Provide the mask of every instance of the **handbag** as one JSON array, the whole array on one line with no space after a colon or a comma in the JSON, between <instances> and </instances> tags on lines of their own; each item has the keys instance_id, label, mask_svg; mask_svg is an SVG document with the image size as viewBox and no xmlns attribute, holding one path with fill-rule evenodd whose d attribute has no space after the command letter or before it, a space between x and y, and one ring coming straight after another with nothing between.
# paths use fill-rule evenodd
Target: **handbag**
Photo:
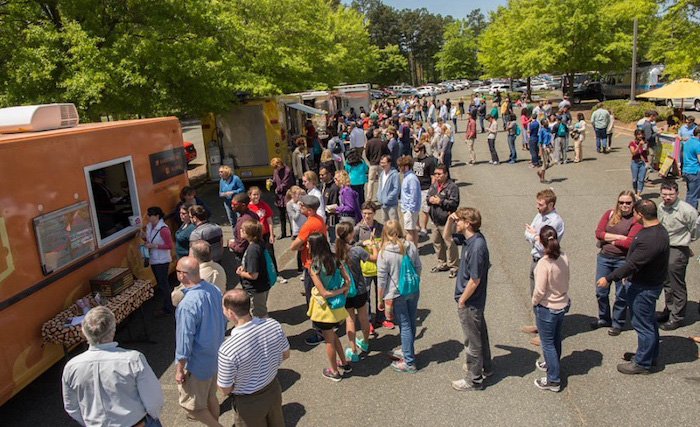
<instances>
[{"instance_id":1,"label":"handbag","mask_svg":"<svg viewBox=\"0 0 700 427\"><path fill-rule=\"evenodd\" d=\"M341 277L339 268L336 268L334 273L331 279L326 287L327 290L331 291L339 289L344 285L342 277ZM346 296L343 292L337 295L326 299L328 304L331 309L337 309L345 306L346 300Z\"/></svg>"},{"instance_id":2,"label":"handbag","mask_svg":"<svg viewBox=\"0 0 700 427\"><path fill-rule=\"evenodd\" d=\"M400 295L405 296L413 294L419 291L420 278L417 273L408 254L406 253L401 260L398 282L398 290Z\"/></svg>"}]
</instances>

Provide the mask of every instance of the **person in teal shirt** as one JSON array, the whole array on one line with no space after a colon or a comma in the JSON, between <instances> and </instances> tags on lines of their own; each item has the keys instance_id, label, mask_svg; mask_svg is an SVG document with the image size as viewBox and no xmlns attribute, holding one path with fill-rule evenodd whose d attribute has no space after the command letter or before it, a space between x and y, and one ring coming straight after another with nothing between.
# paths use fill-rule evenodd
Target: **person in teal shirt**
<instances>
[{"instance_id":1,"label":"person in teal shirt","mask_svg":"<svg viewBox=\"0 0 700 427\"><path fill-rule=\"evenodd\" d=\"M351 188L356 191L359 197L359 205L361 206L365 200L365 191L364 187L368 180L367 176L369 168L366 162L362 159L361 150L353 149L347 153L345 168L349 175Z\"/></svg>"},{"instance_id":2,"label":"person in teal shirt","mask_svg":"<svg viewBox=\"0 0 700 427\"><path fill-rule=\"evenodd\" d=\"M698 208L698 199L700 195L700 127L695 126L693 133L693 137L686 141L683 147L683 152L682 175L687 185L686 202L696 209Z\"/></svg>"}]
</instances>

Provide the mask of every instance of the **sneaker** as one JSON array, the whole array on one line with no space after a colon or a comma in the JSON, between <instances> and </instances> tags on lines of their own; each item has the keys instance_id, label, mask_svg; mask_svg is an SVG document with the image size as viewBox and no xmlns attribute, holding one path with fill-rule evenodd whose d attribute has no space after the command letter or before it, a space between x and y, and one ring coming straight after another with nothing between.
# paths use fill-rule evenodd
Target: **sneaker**
<instances>
[{"instance_id":1,"label":"sneaker","mask_svg":"<svg viewBox=\"0 0 700 427\"><path fill-rule=\"evenodd\" d=\"M390 321L386 320L385 319L382 323L382 327L386 328L387 329L394 329L394 323Z\"/></svg>"},{"instance_id":2,"label":"sneaker","mask_svg":"<svg viewBox=\"0 0 700 427\"><path fill-rule=\"evenodd\" d=\"M410 373L412 374L417 372L415 365L411 365L407 364L404 360L399 360L392 362L391 367L394 371L401 372Z\"/></svg>"},{"instance_id":3,"label":"sneaker","mask_svg":"<svg viewBox=\"0 0 700 427\"><path fill-rule=\"evenodd\" d=\"M483 369L482 372L483 377L486 378L490 377L494 374L493 370L489 370ZM465 362L462 366L463 371L466 373L468 373L468 367L466 363Z\"/></svg>"},{"instance_id":4,"label":"sneaker","mask_svg":"<svg viewBox=\"0 0 700 427\"><path fill-rule=\"evenodd\" d=\"M637 365L632 361L623 363L617 365L617 370L621 373L630 375L641 374L645 375L650 374L649 370Z\"/></svg>"},{"instance_id":5,"label":"sneaker","mask_svg":"<svg viewBox=\"0 0 700 427\"><path fill-rule=\"evenodd\" d=\"M370 323L369 327L369 331L370 335L375 336L376 334L375 329L372 323Z\"/></svg>"},{"instance_id":6,"label":"sneaker","mask_svg":"<svg viewBox=\"0 0 700 427\"><path fill-rule=\"evenodd\" d=\"M357 337L355 340L356 345L363 351L361 352L367 352L368 350L369 345L368 344L364 339Z\"/></svg>"},{"instance_id":7,"label":"sneaker","mask_svg":"<svg viewBox=\"0 0 700 427\"><path fill-rule=\"evenodd\" d=\"M452 388L458 391L475 391L483 389L483 384L471 383L463 379L459 379L461 380L451 381Z\"/></svg>"},{"instance_id":8,"label":"sneaker","mask_svg":"<svg viewBox=\"0 0 700 427\"><path fill-rule=\"evenodd\" d=\"M423 238L427 237L427 231L426 229L422 229L419 231L419 235L422 239Z\"/></svg>"},{"instance_id":9,"label":"sneaker","mask_svg":"<svg viewBox=\"0 0 700 427\"><path fill-rule=\"evenodd\" d=\"M283 284L287 284L288 282L288 280L280 276L278 276L277 281L278 283Z\"/></svg>"},{"instance_id":10,"label":"sneaker","mask_svg":"<svg viewBox=\"0 0 700 427\"><path fill-rule=\"evenodd\" d=\"M348 362L344 365L339 361L337 361L336 364L337 368L341 369L345 372L343 373L348 373L352 372L352 368L350 363Z\"/></svg>"},{"instance_id":11,"label":"sneaker","mask_svg":"<svg viewBox=\"0 0 700 427\"><path fill-rule=\"evenodd\" d=\"M629 362L633 360L636 354L637 353L631 352L625 352L623 355L622 359ZM658 360L652 360L652 366L654 367L658 366Z\"/></svg>"},{"instance_id":12,"label":"sneaker","mask_svg":"<svg viewBox=\"0 0 700 427\"><path fill-rule=\"evenodd\" d=\"M386 353L390 358L398 361L403 360L404 355L401 349L393 349Z\"/></svg>"},{"instance_id":13,"label":"sneaker","mask_svg":"<svg viewBox=\"0 0 700 427\"><path fill-rule=\"evenodd\" d=\"M621 329L618 327L613 327L608 330L608 335L611 336L619 336L621 333Z\"/></svg>"},{"instance_id":14,"label":"sneaker","mask_svg":"<svg viewBox=\"0 0 700 427\"><path fill-rule=\"evenodd\" d=\"M542 390L548 390L554 392L559 392L560 390L560 383L549 382L546 377L542 377L537 379L536 380L535 378L534 383L536 387Z\"/></svg>"},{"instance_id":15,"label":"sneaker","mask_svg":"<svg viewBox=\"0 0 700 427\"><path fill-rule=\"evenodd\" d=\"M315 334L305 339L305 343L310 346L315 346L323 342L325 342L324 341L323 337L317 334Z\"/></svg>"},{"instance_id":16,"label":"sneaker","mask_svg":"<svg viewBox=\"0 0 700 427\"><path fill-rule=\"evenodd\" d=\"M537 369L538 369L545 372L547 371L547 366L545 361L536 361L535 364Z\"/></svg>"},{"instance_id":17,"label":"sneaker","mask_svg":"<svg viewBox=\"0 0 700 427\"><path fill-rule=\"evenodd\" d=\"M350 361L355 362L359 361L359 356L355 353L353 352L351 348L347 347L349 348L346 348L345 353L346 358Z\"/></svg>"},{"instance_id":18,"label":"sneaker","mask_svg":"<svg viewBox=\"0 0 700 427\"><path fill-rule=\"evenodd\" d=\"M335 382L338 382L342 380L342 378L339 372L334 372L329 368L325 368L322 372L322 376Z\"/></svg>"}]
</instances>

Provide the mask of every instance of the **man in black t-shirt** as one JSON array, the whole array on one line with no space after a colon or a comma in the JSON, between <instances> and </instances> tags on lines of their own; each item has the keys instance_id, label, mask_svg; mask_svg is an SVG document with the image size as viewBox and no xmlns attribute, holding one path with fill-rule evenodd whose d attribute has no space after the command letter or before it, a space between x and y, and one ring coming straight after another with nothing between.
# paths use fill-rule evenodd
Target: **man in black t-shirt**
<instances>
[{"instance_id":1,"label":"man in black t-shirt","mask_svg":"<svg viewBox=\"0 0 700 427\"><path fill-rule=\"evenodd\" d=\"M241 237L248 241L248 245L244 253L241 265L236 272L241 278L241 283L243 288L249 295L251 299L251 313L253 317L268 317L266 302L270 287L267 271L267 265L261 242L263 229L262 225L259 221L251 220L246 220L241 227Z\"/></svg>"},{"instance_id":2,"label":"man in black t-shirt","mask_svg":"<svg viewBox=\"0 0 700 427\"><path fill-rule=\"evenodd\" d=\"M478 210L473 208L460 208L455 212L449 215L444 231L443 239L454 239L455 244L462 245L461 259L456 280L454 297L458 304L458 315L464 334L467 359L466 368L467 374L465 378L452 382L452 387L458 391L470 391L483 389L483 381L493 373L491 354L487 327L484 316L484 310L486 301L488 280L488 271L490 267L489 252L485 239L480 231L481 221L481 216ZM450 235L449 231L455 223L457 233Z\"/></svg>"},{"instance_id":3,"label":"man in black t-shirt","mask_svg":"<svg viewBox=\"0 0 700 427\"><path fill-rule=\"evenodd\" d=\"M427 201L427 194L432 182L434 172L437 162L435 158L426 154L426 149L424 144L419 144L414 147L414 159L413 170L420 183L421 189L421 214L419 219L420 229L419 234L423 237L427 236L427 228L429 208Z\"/></svg>"}]
</instances>

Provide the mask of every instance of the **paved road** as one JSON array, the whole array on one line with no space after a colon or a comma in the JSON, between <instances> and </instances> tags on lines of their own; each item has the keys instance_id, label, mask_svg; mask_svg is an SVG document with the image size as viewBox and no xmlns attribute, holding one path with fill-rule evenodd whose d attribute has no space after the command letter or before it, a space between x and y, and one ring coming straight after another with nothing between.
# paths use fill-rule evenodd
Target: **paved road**
<instances>
[{"instance_id":1,"label":"paved road","mask_svg":"<svg viewBox=\"0 0 700 427\"><path fill-rule=\"evenodd\" d=\"M519 150L521 161L514 165L489 165L485 136L480 134L476 144L479 165L465 166L466 152L463 142L464 122L460 122L454 148L454 173L459 183L462 205L478 207L483 215L483 230L490 247L492 264L486 313L496 371L483 392L461 393L451 390L450 381L460 377L465 356L452 293L454 284L445 273L429 273L436 261L429 241L419 243L423 266L416 347L419 371L413 375L393 373L383 352L399 344L398 330L379 330L379 338L372 341L368 357L355 364L353 373L338 384L321 378L321 370L327 364L323 347L310 348L303 343L309 326L293 260L282 274L291 279L287 285L277 285L271 292L269 306L272 316L282 322L292 347L292 357L283 364L279 377L284 389L283 402L287 425L518 425L528 423L547 425L695 425L700 383L700 365L697 361L698 347L684 337L700 332L697 300L700 294L698 263L693 260L688 269L690 325L669 333L662 331L660 373L642 377L626 377L615 371L622 353L636 348L636 334L631 329L612 339L604 330L590 331L589 324L597 314L594 295L595 247L594 229L602 213L613 206L619 191L630 187L629 156L624 148L630 136L616 136L613 152L607 155L596 154L590 138L584 144L584 162L553 167L547 174L558 197L557 208L567 224L563 244L571 263L571 310L565 318L562 369L564 389L558 394L536 390L532 381L541 373L534 368L540 349L530 345L519 327L531 321L528 290L529 247L523 238L524 225L536 214L534 194L544 187L524 160L528 153ZM4 426L71 425L61 407L60 386L61 366L57 365L0 409ZM178 408L172 357L174 349L173 320L149 319L149 329L158 344L123 344L143 351L161 380L167 401L162 417L164 425L186 425L183 412ZM198 191L213 207L217 221L225 218L212 184ZM230 400L222 403L224 425L231 425ZM496 145L503 159L507 151L503 135L499 135ZM289 238L277 243L277 254L282 257L289 243ZM646 195L658 201L658 187L649 188ZM129 337L121 331L116 339L123 341Z\"/></svg>"}]
</instances>

